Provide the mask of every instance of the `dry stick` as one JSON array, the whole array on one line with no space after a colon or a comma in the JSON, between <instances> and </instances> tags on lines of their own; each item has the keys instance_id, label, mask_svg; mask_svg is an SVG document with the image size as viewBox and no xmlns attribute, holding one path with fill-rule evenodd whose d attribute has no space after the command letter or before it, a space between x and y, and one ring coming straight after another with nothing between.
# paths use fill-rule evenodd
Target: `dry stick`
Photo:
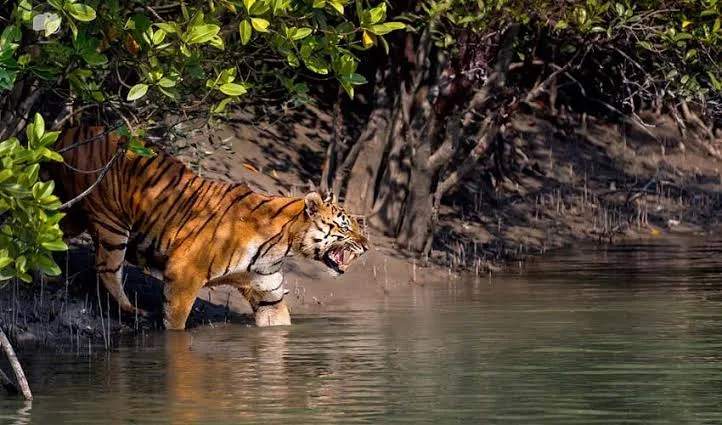
<instances>
[{"instance_id":1,"label":"dry stick","mask_svg":"<svg viewBox=\"0 0 722 425\"><path fill-rule=\"evenodd\" d=\"M61 154L65 152L76 148L83 145L88 144L94 141L103 139L104 136L117 129L123 125L117 125L112 127L85 140L78 142L72 144L55 151Z\"/></svg>"},{"instance_id":2,"label":"dry stick","mask_svg":"<svg viewBox=\"0 0 722 425\"><path fill-rule=\"evenodd\" d=\"M33 398L26 377L9 340L4 332L0 328L0 343L7 357L14 372L21 391L26 400L32 400Z\"/></svg>"},{"instance_id":3,"label":"dry stick","mask_svg":"<svg viewBox=\"0 0 722 425\"><path fill-rule=\"evenodd\" d=\"M80 194L74 198L63 204L58 208L61 210L68 209L80 201L89 194L90 194L95 187L101 182L104 177L108 172L112 166L125 151L122 147L119 147L115 154L102 170L100 174L96 180L93 184Z\"/></svg>"},{"instance_id":4,"label":"dry stick","mask_svg":"<svg viewBox=\"0 0 722 425\"><path fill-rule=\"evenodd\" d=\"M81 106L71 111L64 116L58 118L52 123L51 128L55 130L60 129L66 122L84 111L94 107L101 107L104 105L102 104L89 104ZM72 107L72 103L70 106Z\"/></svg>"},{"instance_id":5,"label":"dry stick","mask_svg":"<svg viewBox=\"0 0 722 425\"><path fill-rule=\"evenodd\" d=\"M96 276L96 290L101 323L102 334L104 339L104 345L107 349L108 343L106 334L102 308L102 304L100 296L100 288L99 281L100 277Z\"/></svg>"}]
</instances>

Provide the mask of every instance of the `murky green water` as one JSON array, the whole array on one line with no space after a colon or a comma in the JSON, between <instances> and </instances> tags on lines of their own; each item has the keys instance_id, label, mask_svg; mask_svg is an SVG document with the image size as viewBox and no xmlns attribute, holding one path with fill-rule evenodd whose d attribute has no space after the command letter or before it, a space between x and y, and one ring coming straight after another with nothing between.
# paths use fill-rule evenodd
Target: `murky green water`
<instances>
[{"instance_id":1,"label":"murky green water","mask_svg":"<svg viewBox=\"0 0 722 425\"><path fill-rule=\"evenodd\" d=\"M688 245L633 247L572 252L546 259L519 276L439 284L436 288L416 288L405 298L393 297L371 311L332 312L322 316L296 317L296 326L284 329L260 329L237 326L158 335L108 355L37 354L25 361L36 398L31 404L0 397L0 424L260 424L391 423L478 424L722 424L722 243Z\"/></svg>"}]
</instances>

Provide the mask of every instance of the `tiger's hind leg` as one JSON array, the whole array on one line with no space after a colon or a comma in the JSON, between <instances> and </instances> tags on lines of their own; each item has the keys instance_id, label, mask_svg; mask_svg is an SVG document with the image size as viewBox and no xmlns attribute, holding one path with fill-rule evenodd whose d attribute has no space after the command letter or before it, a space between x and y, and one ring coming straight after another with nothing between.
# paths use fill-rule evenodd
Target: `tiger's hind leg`
<instances>
[{"instance_id":1,"label":"tiger's hind leg","mask_svg":"<svg viewBox=\"0 0 722 425\"><path fill-rule=\"evenodd\" d=\"M93 235L96 253L96 271L108 292L113 296L123 311L144 317L148 317L148 313L144 310L136 307L129 300L123 289L123 266L129 233L127 230L117 228L111 224L105 223L101 226L94 223L91 227L91 231Z\"/></svg>"}]
</instances>

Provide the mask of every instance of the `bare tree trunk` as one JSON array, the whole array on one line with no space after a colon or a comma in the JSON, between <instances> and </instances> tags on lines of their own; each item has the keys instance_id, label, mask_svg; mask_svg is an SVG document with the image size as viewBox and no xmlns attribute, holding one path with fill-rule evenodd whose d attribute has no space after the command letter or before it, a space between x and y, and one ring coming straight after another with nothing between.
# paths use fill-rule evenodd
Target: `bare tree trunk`
<instances>
[{"instance_id":1,"label":"bare tree trunk","mask_svg":"<svg viewBox=\"0 0 722 425\"><path fill-rule=\"evenodd\" d=\"M436 135L436 124L432 124L429 132L424 136L425 140L416 146L409 178L409 193L400 227L396 241L402 247L415 251L421 251L426 240L426 235L429 228L428 223L430 222L432 201L430 194L432 192L435 175L438 170L427 167L431 154L431 146Z\"/></svg>"},{"instance_id":2,"label":"bare tree trunk","mask_svg":"<svg viewBox=\"0 0 722 425\"><path fill-rule=\"evenodd\" d=\"M379 186L375 202L368 221L370 226L389 236L396 236L408 192L409 176L411 161L407 142L403 131L406 126L405 121L401 112L401 107L397 107L394 115L391 139L391 147L386 162L386 167Z\"/></svg>"},{"instance_id":3,"label":"bare tree trunk","mask_svg":"<svg viewBox=\"0 0 722 425\"><path fill-rule=\"evenodd\" d=\"M344 136L339 137L343 125L341 111L341 101L343 94L343 89L339 86L334 104L332 118L332 132L326 152L322 170L321 180L319 186L322 193L325 193L331 189L332 177L336 171L337 164L340 145L344 143L339 144L339 139Z\"/></svg>"},{"instance_id":4,"label":"bare tree trunk","mask_svg":"<svg viewBox=\"0 0 722 425\"><path fill-rule=\"evenodd\" d=\"M376 75L376 87L374 91L374 107L369 117L367 124L334 179L334 192L339 194L347 173L350 168L344 206L349 212L362 215L368 214L372 208L375 197L375 187L379 173L383 171L383 159L389 139L391 107L391 99L389 95L386 82L391 71L379 69Z\"/></svg>"},{"instance_id":5,"label":"bare tree trunk","mask_svg":"<svg viewBox=\"0 0 722 425\"><path fill-rule=\"evenodd\" d=\"M492 117L487 117L476 137L477 141L476 145L471 151L469 156L452 172L442 180L438 184L432 198L429 229L423 251L424 256L428 256L431 250L434 236L438 222L439 212L443 196L460 183L464 177L472 171L477 163L486 152L496 136L499 130L498 126L494 123Z\"/></svg>"},{"instance_id":6,"label":"bare tree trunk","mask_svg":"<svg viewBox=\"0 0 722 425\"><path fill-rule=\"evenodd\" d=\"M413 54L412 62L415 68L411 81L401 81L398 89L400 96L394 108L394 115L392 135L392 145L388 156L386 171L381 182L369 223L373 227L388 235L396 237L404 215L409 190L412 156L411 152L418 138L414 138L411 126L415 114L424 114L428 117L428 103L426 99L428 92L428 88L426 84L429 74L429 56L431 52L431 34L434 25L433 21L424 31L421 36L417 47L413 51L413 43L410 34L407 39L407 45Z\"/></svg>"}]
</instances>

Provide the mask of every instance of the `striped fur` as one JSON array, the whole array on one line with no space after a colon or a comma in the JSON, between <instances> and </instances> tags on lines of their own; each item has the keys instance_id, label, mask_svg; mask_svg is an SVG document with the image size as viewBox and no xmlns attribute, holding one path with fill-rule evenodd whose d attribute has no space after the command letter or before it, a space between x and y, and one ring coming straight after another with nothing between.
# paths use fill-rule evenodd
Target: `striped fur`
<instances>
[{"instance_id":1,"label":"striped fur","mask_svg":"<svg viewBox=\"0 0 722 425\"><path fill-rule=\"evenodd\" d=\"M164 282L164 323L167 329L183 329L198 292L204 286L230 284L238 288L252 306L258 326L290 324L290 316L284 301L282 266L286 257L296 254L322 262L332 274L343 273L351 262L368 250L368 242L357 222L331 199L323 199L316 191L297 198L266 195L252 191L247 185L216 181L199 177L173 157L155 148L157 155L149 159L129 154L122 155L92 192L72 209L62 223L66 236L73 236L87 229L93 238L96 250L96 269L104 285L125 311L147 314L131 304L122 287L123 261L139 266ZM114 131L105 135L102 126L69 129L55 148L60 149L93 138L97 139L63 152L66 164L53 166L49 170L64 201L79 195L96 180L102 167L109 162L125 139Z\"/></svg>"}]
</instances>

